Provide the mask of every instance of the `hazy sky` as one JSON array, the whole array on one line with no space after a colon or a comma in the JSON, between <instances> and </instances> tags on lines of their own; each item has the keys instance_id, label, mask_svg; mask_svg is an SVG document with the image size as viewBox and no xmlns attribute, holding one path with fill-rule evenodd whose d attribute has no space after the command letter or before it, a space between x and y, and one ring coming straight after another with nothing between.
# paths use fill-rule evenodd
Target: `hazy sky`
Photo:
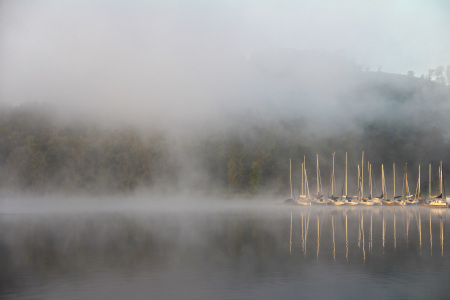
<instances>
[{"instance_id":1,"label":"hazy sky","mask_svg":"<svg viewBox=\"0 0 450 300\"><path fill-rule=\"evenodd\" d=\"M1 0L0 5L0 103L16 103L30 101L49 101L88 107L94 111L137 116L145 119L147 109L162 115L169 115L188 107L190 115L219 114L224 104L246 87L246 74L240 67L253 52L268 49L295 49L302 50L317 49L343 53L358 64L371 69L404 74L411 69L419 76L437 65L450 65L450 2L446 0L427 0L329 1L307 0L289 1L235 0L231 1L193 0L127 0ZM184 106L187 102L196 105Z\"/></svg>"}]
</instances>

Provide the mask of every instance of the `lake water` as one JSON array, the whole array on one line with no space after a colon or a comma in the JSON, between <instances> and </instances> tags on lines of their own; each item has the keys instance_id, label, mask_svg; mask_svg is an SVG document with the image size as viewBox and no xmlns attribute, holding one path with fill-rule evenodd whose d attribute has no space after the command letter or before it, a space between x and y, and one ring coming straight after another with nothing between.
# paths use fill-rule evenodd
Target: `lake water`
<instances>
[{"instance_id":1,"label":"lake water","mask_svg":"<svg viewBox=\"0 0 450 300\"><path fill-rule=\"evenodd\" d=\"M450 256L448 210L410 207L289 207L252 202L246 205L212 205L207 208L172 208L96 211L92 212L74 211L11 213L0 215L0 299L299 299L450 299Z\"/></svg>"}]
</instances>

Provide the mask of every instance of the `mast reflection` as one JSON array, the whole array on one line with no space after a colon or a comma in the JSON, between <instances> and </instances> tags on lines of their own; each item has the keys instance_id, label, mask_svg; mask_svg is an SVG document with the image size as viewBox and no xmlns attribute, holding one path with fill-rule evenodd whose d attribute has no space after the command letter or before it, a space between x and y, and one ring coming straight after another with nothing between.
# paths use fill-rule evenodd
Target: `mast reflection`
<instances>
[{"instance_id":1,"label":"mast reflection","mask_svg":"<svg viewBox=\"0 0 450 300\"><path fill-rule=\"evenodd\" d=\"M406 214L406 222L405 220L406 224L406 247L408 250L409 236L409 211L407 211Z\"/></svg>"},{"instance_id":2,"label":"mast reflection","mask_svg":"<svg viewBox=\"0 0 450 300\"><path fill-rule=\"evenodd\" d=\"M432 226L431 211L430 213L429 223L430 233L430 255L431 257L433 253L432 252L432 244L433 246L432 237Z\"/></svg>"},{"instance_id":3,"label":"mast reflection","mask_svg":"<svg viewBox=\"0 0 450 300\"><path fill-rule=\"evenodd\" d=\"M292 211L291 213L290 228L290 255L292 252Z\"/></svg>"},{"instance_id":4,"label":"mast reflection","mask_svg":"<svg viewBox=\"0 0 450 300\"><path fill-rule=\"evenodd\" d=\"M441 219L440 222L440 234L441 240L440 238L441 244L441 255L443 258L444 248L444 228L443 219Z\"/></svg>"},{"instance_id":5,"label":"mast reflection","mask_svg":"<svg viewBox=\"0 0 450 300\"><path fill-rule=\"evenodd\" d=\"M417 221L419 237L419 255L421 255L422 241L422 237L421 220L421 215L419 211L416 216L417 216Z\"/></svg>"},{"instance_id":6,"label":"mast reflection","mask_svg":"<svg viewBox=\"0 0 450 300\"><path fill-rule=\"evenodd\" d=\"M319 258L320 242L320 223L319 214L317 214L317 259Z\"/></svg>"},{"instance_id":7,"label":"mast reflection","mask_svg":"<svg viewBox=\"0 0 450 300\"><path fill-rule=\"evenodd\" d=\"M345 228L346 244L346 260L348 263L348 226L347 217L347 213L345 213Z\"/></svg>"},{"instance_id":8,"label":"mast reflection","mask_svg":"<svg viewBox=\"0 0 450 300\"><path fill-rule=\"evenodd\" d=\"M369 248L370 254L372 254L373 244L373 224L372 217L372 213L371 211L370 222L370 237Z\"/></svg>"},{"instance_id":9,"label":"mast reflection","mask_svg":"<svg viewBox=\"0 0 450 300\"><path fill-rule=\"evenodd\" d=\"M408 254L422 256L424 238L428 239L428 233L430 242L429 246L430 256L433 256L433 230L439 230L439 246L441 257L445 257L445 211L440 212L430 211L428 218L429 233L422 228L422 209L410 207L406 208L397 207L381 208L377 211L369 211L364 208L354 207L344 208L340 207L331 210L327 209L303 208L297 214L290 211L289 253L292 255L297 253L295 247L298 247L300 256L308 260L308 246L309 226L312 218L316 220L316 243L313 247L316 253L309 258L322 259L329 259L335 261L344 260L350 263L353 258L365 263L374 261L373 258L383 256L404 255ZM301 243L296 240L297 236L301 237ZM295 222L298 217L299 223Z\"/></svg>"},{"instance_id":10,"label":"mast reflection","mask_svg":"<svg viewBox=\"0 0 450 300\"><path fill-rule=\"evenodd\" d=\"M358 231L358 248L361 248L361 226L360 222L361 218L361 213L359 210L358 218L358 222L359 226Z\"/></svg>"},{"instance_id":11,"label":"mast reflection","mask_svg":"<svg viewBox=\"0 0 450 300\"><path fill-rule=\"evenodd\" d=\"M384 255L385 247L385 239L386 229L386 225L385 214L383 210L382 219L383 217L382 222L382 241L383 253Z\"/></svg>"},{"instance_id":12,"label":"mast reflection","mask_svg":"<svg viewBox=\"0 0 450 300\"><path fill-rule=\"evenodd\" d=\"M364 261L365 263L366 257L365 248L364 231L364 217L363 219L364 214L362 212L361 217L361 227L362 243L362 248Z\"/></svg>"},{"instance_id":13,"label":"mast reflection","mask_svg":"<svg viewBox=\"0 0 450 300\"><path fill-rule=\"evenodd\" d=\"M336 260L336 252L335 241L334 226L334 218L332 214L332 233L333 249L333 258L335 262Z\"/></svg>"},{"instance_id":14,"label":"mast reflection","mask_svg":"<svg viewBox=\"0 0 450 300\"><path fill-rule=\"evenodd\" d=\"M303 213L302 216L302 250L304 254L304 255L306 259L307 245L307 240L309 228L310 212L310 210L307 215L306 217Z\"/></svg>"},{"instance_id":15,"label":"mast reflection","mask_svg":"<svg viewBox=\"0 0 450 300\"><path fill-rule=\"evenodd\" d=\"M396 235L396 216L394 212L394 249L396 249L397 240Z\"/></svg>"}]
</instances>

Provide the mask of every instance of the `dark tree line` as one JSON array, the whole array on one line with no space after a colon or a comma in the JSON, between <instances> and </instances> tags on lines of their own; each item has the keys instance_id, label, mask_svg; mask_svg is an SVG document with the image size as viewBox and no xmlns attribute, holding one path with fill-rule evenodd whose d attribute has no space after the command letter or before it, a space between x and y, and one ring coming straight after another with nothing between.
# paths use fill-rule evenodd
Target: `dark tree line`
<instances>
[{"instance_id":1,"label":"dark tree line","mask_svg":"<svg viewBox=\"0 0 450 300\"><path fill-rule=\"evenodd\" d=\"M174 173L173 163L167 155L167 144L162 134L149 135L146 140L134 129L109 130L92 127L63 126L54 124L50 116L34 105L14 109L1 115L0 132L0 161L1 187L44 192L50 190L98 192L105 191L130 191L141 185L150 185L156 177L169 175Z\"/></svg>"},{"instance_id":2,"label":"dark tree line","mask_svg":"<svg viewBox=\"0 0 450 300\"><path fill-rule=\"evenodd\" d=\"M305 157L311 190L316 164L316 153L320 154L320 165L324 184L328 181L332 153L336 151L336 176L338 180L344 164L345 152L348 152L350 175L356 178L356 165L360 163L361 151L365 150L367 160L372 162L375 177L379 178L382 162L387 169L395 162L400 166L407 162L411 171L410 178L417 178L416 165L422 164L423 171L430 162L435 170L439 161L450 162L450 150L447 112L450 107L450 93L448 88L419 79L374 73L368 75L353 89L339 99L343 115L329 116L326 126L318 127L334 129L326 133L321 129L315 129L318 121L299 112L295 117L265 119L253 113L235 116L230 125L220 129L215 128L175 137L168 131L144 131L129 127L117 128L103 127L88 122L73 124L56 120L52 107L40 104L29 104L16 107L3 107L0 111L0 188L38 192L70 192L105 193L128 192L142 188L182 191L181 186L197 191L216 192L230 195L273 192L287 195L289 188L289 158L292 158L294 190L299 191L301 163ZM343 129L335 128L343 118L353 125ZM445 178L450 178L447 174L450 168L444 168Z\"/></svg>"},{"instance_id":3,"label":"dark tree line","mask_svg":"<svg viewBox=\"0 0 450 300\"><path fill-rule=\"evenodd\" d=\"M174 145L163 132L143 134L135 129L108 129L91 126L56 125L45 113L21 107L2 114L0 128L0 187L10 189L43 192L59 191L96 193L133 191L137 188L158 188L169 185L174 192L184 176L189 177L200 170L203 175L191 182L191 189L217 190L228 194L273 192L283 194L289 190L289 158L292 158L294 187L298 192L301 166L304 155L312 189L315 175L316 153L320 154L320 165L324 184L329 175L332 152L336 152L336 169L338 178L344 166L345 151L349 154L350 174L355 173L356 165L360 163L361 151L365 149L366 157L374 166L374 176L379 176L381 162L388 170L394 161L400 166L407 161L411 171L410 178L416 178L415 164L421 163L424 171L429 163L433 163L435 168L439 161L450 159L450 145L442 130L435 127L421 129L398 123L377 122L363 123L361 132L347 131L331 137L311 137L303 130L301 121L284 121L280 124L264 123L254 126L255 120L242 122L225 132L217 131L204 136L198 135L187 136L178 144L187 154L188 159L200 161L201 170L197 169L181 172L186 156L181 159L172 149Z\"/></svg>"}]
</instances>

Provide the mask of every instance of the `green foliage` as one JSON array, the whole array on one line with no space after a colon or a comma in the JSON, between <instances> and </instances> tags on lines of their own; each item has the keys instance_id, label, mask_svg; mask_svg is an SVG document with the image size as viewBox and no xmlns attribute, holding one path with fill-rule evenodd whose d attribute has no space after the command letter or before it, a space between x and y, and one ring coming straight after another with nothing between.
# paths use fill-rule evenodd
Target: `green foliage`
<instances>
[{"instance_id":1,"label":"green foliage","mask_svg":"<svg viewBox=\"0 0 450 300\"><path fill-rule=\"evenodd\" d=\"M264 187L266 183L270 182L270 179L274 176L273 171L274 163L270 153L263 149L256 149L254 157L254 161L252 162L250 175L249 187L252 192L256 192L260 190ZM271 146L270 149L275 149L275 147Z\"/></svg>"},{"instance_id":2,"label":"green foliage","mask_svg":"<svg viewBox=\"0 0 450 300\"><path fill-rule=\"evenodd\" d=\"M18 113L13 111L12 115L4 116L0 125L0 154L1 185L23 190L29 189L38 191L55 190L81 190L89 192L116 191L127 191L135 189L139 184L146 185L150 183L153 175L157 176L161 173L169 173L171 161L163 139L157 136L150 136L146 144L135 130L119 130L113 131L88 128L65 128L59 129L55 126L49 126L50 119L36 113L26 112ZM19 117L23 115L34 116L29 118Z\"/></svg>"},{"instance_id":3,"label":"green foliage","mask_svg":"<svg viewBox=\"0 0 450 300\"><path fill-rule=\"evenodd\" d=\"M229 187L235 190L240 191L244 188L245 182L245 167L243 162L245 157L245 150L244 145L239 139L235 139L231 144L228 150L228 156L229 158L227 163L227 167L228 181Z\"/></svg>"},{"instance_id":4,"label":"green foliage","mask_svg":"<svg viewBox=\"0 0 450 300\"><path fill-rule=\"evenodd\" d=\"M260 164L257 162L253 162L252 165L250 175L250 180L249 185L250 189L252 192L256 191L260 187L262 179L261 168Z\"/></svg>"}]
</instances>

